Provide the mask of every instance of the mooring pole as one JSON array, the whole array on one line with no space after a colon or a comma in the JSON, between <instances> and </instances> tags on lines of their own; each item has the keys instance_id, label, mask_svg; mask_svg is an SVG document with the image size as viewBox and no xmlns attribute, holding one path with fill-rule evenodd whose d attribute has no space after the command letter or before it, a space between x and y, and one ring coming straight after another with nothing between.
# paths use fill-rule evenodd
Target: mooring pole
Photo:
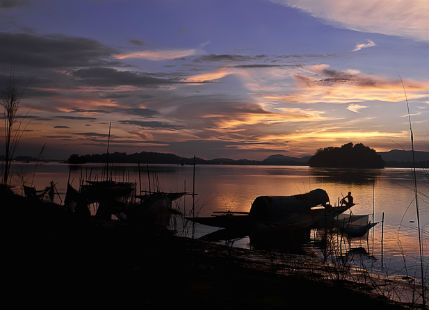
<instances>
[{"instance_id":1,"label":"mooring pole","mask_svg":"<svg viewBox=\"0 0 429 310\"><path fill-rule=\"evenodd\" d=\"M383 269L384 263L383 259L384 251L384 245L383 243L384 239L383 241L384 235L384 211L382 214L382 227L381 244L381 266Z\"/></svg>"},{"instance_id":2,"label":"mooring pole","mask_svg":"<svg viewBox=\"0 0 429 310\"><path fill-rule=\"evenodd\" d=\"M372 183L372 222L375 223L375 194L374 196L375 190L375 178L374 176L374 180ZM372 230L372 254L374 254L374 242L375 230L375 226ZM367 241L368 239L368 234L367 236Z\"/></svg>"},{"instance_id":3,"label":"mooring pole","mask_svg":"<svg viewBox=\"0 0 429 310\"><path fill-rule=\"evenodd\" d=\"M147 168L148 185L149 194L151 194L151 187L150 176L148 163L148 161L146 166Z\"/></svg>"},{"instance_id":4,"label":"mooring pole","mask_svg":"<svg viewBox=\"0 0 429 310\"><path fill-rule=\"evenodd\" d=\"M186 191L186 178L184 181L184 192L185 194L183 196L183 214L182 221L183 221L182 226L182 230L184 233L185 229L185 225L186 209L186 194L187 196Z\"/></svg>"},{"instance_id":5,"label":"mooring pole","mask_svg":"<svg viewBox=\"0 0 429 310\"><path fill-rule=\"evenodd\" d=\"M138 169L139 185L139 195L143 194L142 193L141 177L140 161L138 161Z\"/></svg>"},{"instance_id":6,"label":"mooring pole","mask_svg":"<svg viewBox=\"0 0 429 310\"><path fill-rule=\"evenodd\" d=\"M193 220L192 231L192 238L194 238L195 230L195 220L194 222L195 216L195 163L196 159L194 154L193 167L193 184L192 201L192 216Z\"/></svg>"},{"instance_id":7,"label":"mooring pole","mask_svg":"<svg viewBox=\"0 0 429 310\"><path fill-rule=\"evenodd\" d=\"M108 139L107 144L106 161L106 181L110 180L112 178L109 178L109 149L110 145L111 127L111 121L109 124Z\"/></svg>"}]
</instances>

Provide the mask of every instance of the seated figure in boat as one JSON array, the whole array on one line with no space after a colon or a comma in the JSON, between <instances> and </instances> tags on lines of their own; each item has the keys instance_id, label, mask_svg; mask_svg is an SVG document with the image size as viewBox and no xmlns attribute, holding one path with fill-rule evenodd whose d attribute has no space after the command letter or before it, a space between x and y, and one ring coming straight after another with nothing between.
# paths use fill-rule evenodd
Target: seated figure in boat
<instances>
[{"instance_id":1,"label":"seated figure in boat","mask_svg":"<svg viewBox=\"0 0 429 310\"><path fill-rule=\"evenodd\" d=\"M352 206L354 205L353 201L353 197L351 196L351 192L348 192L348 195L342 198L340 202L341 205Z\"/></svg>"}]
</instances>

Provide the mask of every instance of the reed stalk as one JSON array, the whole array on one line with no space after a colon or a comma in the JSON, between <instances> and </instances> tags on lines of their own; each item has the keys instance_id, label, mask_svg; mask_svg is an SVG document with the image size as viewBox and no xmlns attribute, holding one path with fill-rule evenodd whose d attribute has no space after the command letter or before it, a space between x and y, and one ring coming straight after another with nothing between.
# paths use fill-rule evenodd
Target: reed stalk
<instances>
[{"instance_id":1,"label":"reed stalk","mask_svg":"<svg viewBox=\"0 0 429 310\"><path fill-rule=\"evenodd\" d=\"M412 154L412 161L413 165L412 172L413 170L414 190L415 198L416 212L418 231L419 252L420 258L421 283L422 295L423 304L423 308L426 308L425 287L424 275L423 258L423 245L421 237L420 218L418 200L417 180L415 162L414 139L410 113L409 104L404 84L401 77L401 82L403 87L406 103L408 116L410 135Z\"/></svg>"}]
</instances>

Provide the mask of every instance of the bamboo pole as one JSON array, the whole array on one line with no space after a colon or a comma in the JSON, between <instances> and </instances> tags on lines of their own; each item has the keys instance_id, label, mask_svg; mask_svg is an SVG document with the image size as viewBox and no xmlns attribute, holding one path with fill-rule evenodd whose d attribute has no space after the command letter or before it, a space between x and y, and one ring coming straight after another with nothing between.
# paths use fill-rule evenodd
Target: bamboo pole
<instances>
[{"instance_id":1,"label":"bamboo pole","mask_svg":"<svg viewBox=\"0 0 429 310\"><path fill-rule=\"evenodd\" d=\"M138 169L139 185L139 195L141 195L142 191L141 176L140 161L138 161Z\"/></svg>"},{"instance_id":2,"label":"bamboo pole","mask_svg":"<svg viewBox=\"0 0 429 310\"><path fill-rule=\"evenodd\" d=\"M150 176L148 163L147 161L147 166L146 164L147 170L148 184L149 194L151 194L151 185Z\"/></svg>"},{"instance_id":3,"label":"bamboo pole","mask_svg":"<svg viewBox=\"0 0 429 310\"><path fill-rule=\"evenodd\" d=\"M110 143L111 127L111 122L109 123L108 140L107 146L106 159L106 180L109 180L109 151Z\"/></svg>"},{"instance_id":4,"label":"bamboo pole","mask_svg":"<svg viewBox=\"0 0 429 310\"><path fill-rule=\"evenodd\" d=\"M409 105L405 88L404 84L401 77L401 81L403 88L406 101L409 124L412 153L413 170L414 188L416 211L418 234L419 250L420 258L421 280L422 295L423 303L423 308L426 308L425 287L424 275L423 258L423 245L421 235L421 230L419 210L418 200L417 181L415 162L414 139L413 131L412 127L411 120Z\"/></svg>"},{"instance_id":5,"label":"bamboo pole","mask_svg":"<svg viewBox=\"0 0 429 310\"><path fill-rule=\"evenodd\" d=\"M183 220L182 227L184 233L185 229L185 224L186 208L186 178L184 181L184 191L185 195L183 195L183 213L182 222Z\"/></svg>"},{"instance_id":6,"label":"bamboo pole","mask_svg":"<svg viewBox=\"0 0 429 310\"><path fill-rule=\"evenodd\" d=\"M194 154L193 167L193 183L192 200L192 218L195 219L195 159L196 159ZM193 219L192 232L192 238L194 238L195 230L195 222Z\"/></svg>"},{"instance_id":7,"label":"bamboo pole","mask_svg":"<svg viewBox=\"0 0 429 310\"><path fill-rule=\"evenodd\" d=\"M383 243L384 235L384 211L382 214L382 227L381 244L381 266L383 269L384 265L384 260L383 262L384 254L384 247Z\"/></svg>"},{"instance_id":8,"label":"bamboo pole","mask_svg":"<svg viewBox=\"0 0 429 310\"><path fill-rule=\"evenodd\" d=\"M375 223L375 178L374 176L374 180L372 184L372 222ZM373 228L372 231L372 254L374 254L374 246L375 232L375 228ZM367 237L368 239L368 234Z\"/></svg>"}]
</instances>

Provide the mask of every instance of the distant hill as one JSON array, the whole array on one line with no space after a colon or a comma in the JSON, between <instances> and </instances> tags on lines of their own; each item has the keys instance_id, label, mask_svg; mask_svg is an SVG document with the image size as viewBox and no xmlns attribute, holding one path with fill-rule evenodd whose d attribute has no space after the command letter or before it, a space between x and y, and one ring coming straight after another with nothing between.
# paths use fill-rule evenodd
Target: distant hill
<instances>
[{"instance_id":1,"label":"distant hill","mask_svg":"<svg viewBox=\"0 0 429 310\"><path fill-rule=\"evenodd\" d=\"M178 156L174 154L150 152L143 152L131 154L121 153L110 153L108 157L110 163L137 163L137 162L153 164L193 164L194 160L193 158L187 158ZM309 156L299 158L295 157L289 157L278 154L276 155L272 155L261 161L256 160L240 159L236 160L227 158L220 158L208 160L200 158L195 159L196 164L232 165L306 165L308 161ZM93 163L103 163L108 159L106 154L91 154L84 155L72 154L69 158L67 162L72 164Z\"/></svg>"},{"instance_id":2,"label":"distant hill","mask_svg":"<svg viewBox=\"0 0 429 310\"><path fill-rule=\"evenodd\" d=\"M381 156L374 150L360 143L353 145L353 143L348 143L338 147L329 147L318 150L309 160L309 165L312 167L323 167L346 168L384 168L385 163Z\"/></svg>"},{"instance_id":3,"label":"distant hill","mask_svg":"<svg viewBox=\"0 0 429 310\"><path fill-rule=\"evenodd\" d=\"M412 167L413 163L413 156L412 151L398 150L393 150L386 152L377 152L382 157L386 164L386 166L393 167ZM426 168L429 167L429 152L415 151L414 154L416 167L422 167Z\"/></svg>"},{"instance_id":4,"label":"distant hill","mask_svg":"<svg viewBox=\"0 0 429 310\"><path fill-rule=\"evenodd\" d=\"M272 165L307 165L310 156L306 156L298 158L297 157L293 157L285 156L280 154L276 154L268 157L262 161L263 164Z\"/></svg>"},{"instance_id":5,"label":"distant hill","mask_svg":"<svg viewBox=\"0 0 429 310\"><path fill-rule=\"evenodd\" d=\"M121 153L115 153L109 154L109 162L116 163L138 163L136 162L155 164L193 164L194 158L187 158L168 153L144 152L131 154ZM217 158L208 160L200 158L195 159L196 164L231 165L307 165L311 156L295 157L286 156L279 154L274 154L260 161L256 160L241 159ZM388 152L378 152L387 167L412 167L412 152L403 150L392 150ZM106 162L106 154L94 154L80 155L74 154L69 157L67 162L75 164L90 163L102 163ZM429 167L429 152L417 151L415 153L416 167ZM13 158L17 161L37 161L37 158L23 156ZM0 154L0 161L2 157Z\"/></svg>"}]
</instances>

